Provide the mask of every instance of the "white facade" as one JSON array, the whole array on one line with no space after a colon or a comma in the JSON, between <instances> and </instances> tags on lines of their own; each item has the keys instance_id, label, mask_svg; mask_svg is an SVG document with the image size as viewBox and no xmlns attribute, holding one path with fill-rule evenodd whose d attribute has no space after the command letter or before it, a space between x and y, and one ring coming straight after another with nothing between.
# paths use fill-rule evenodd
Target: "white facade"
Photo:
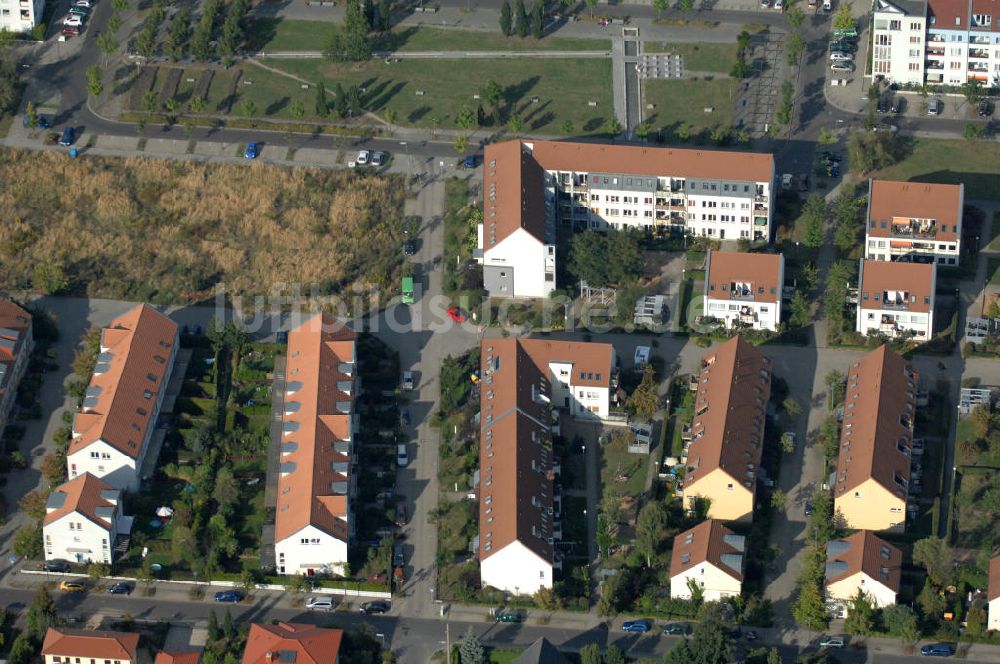
<instances>
[{"instance_id":1,"label":"white facade","mask_svg":"<svg viewBox=\"0 0 1000 664\"><path fill-rule=\"evenodd\" d=\"M978 14L974 5L971 18L973 29L963 26L948 25L943 21L933 21L928 25L926 50L927 60L926 71L927 83L960 86L970 81L977 81L985 87L996 85L1000 78L1000 16ZM968 24L968 17L962 22Z\"/></svg>"},{"instance_id":2,"label":"white facade","mask_svg":"<svg viewBox=\"0 0 1000 664\"><path fill-rule=\"evenodd\" d=\"M876 608L882 608L896 604L896 592L879 581L862 572L859 572L851 576L836 582L827 584L826 591L829 606L839 612L842 617L846 617L846 608L851 600L857 596L859 590L864 592Z\"/></svg>"},{"instance_id":3,"label":"white facade","mask_svg":"<svg viewBox=\"0 0 1000 664\"><path fill-rule=\"evenodd\" d=\"M0 29L5 29L14 33L29 33L35 25L41 21L45 4L44 0L3 0L0 4Z\"/></svg>"},{"instance_id":4,"label":"white facade","mask_svg":"<svg viewBox=\"0 0 1000 664\"><path fill-rule=\"evenodd\" d=\"M121 452L114 447L102 441L97 441L74 453L67 456L68 479L73 479L88 472L96 477L101 479L116 489L122 490L135 491L139 488L139 479L137 467L139 461ZM142 450L149 441L144 440ZM152 427L146 433L152 432Z\"/></svg>"},{"instance_id":5,"label":"white facade","mask_svg":"<svg viewBox=\"0 0 1000 664\"><path fill-rule=\"evenodd\" d=\"M548 297L556 287L556 249L554 245L543 243L523 228L515 231L496 245L486 250L483 256L484 287L494 296L507 297ZM479 238L479 247L483 246L483 225L478 228Z\"/></svg>"},{"instance_id":6,"label":"white facade","mask_svg":"<svg viewBox=\"0 0 1000 664\"><path fill-rule=\"evenodd\" d=\"M570 414L575 418L604 420L608 418L610 409L610 386L611 374L607 375L609 383L599 387L591 386L581 386L573 383L573 364L569 363L550 362L549 367L549 380L552 392L551 403L554 407L568 409ZM612 356L612 365L608 368L610 373L615 362Z\"/></svg>"},{"instance_id":7,"label":"white facade","mask_svg":"<svg viewBox=\"0 0 1000 664\"><path fill-rule=\"evenodd\" d=\"M874 74L884 76L887 80L895 83L920 85L924 83L925 55L924 45L926 26L926 3L909 0L876 0L873 16L872 67Z\"/></svg>"},{"instance_id":8,"label":"white facade","mask_svg":"<svg viewBox=\"0 0 1000 664\"><path fill-rule=\"evenodd\" d=\"M936 241L932 238L909 240L905 241L901 240L866 235L865 259L888 261L906 257L927 257L922 260L928 260L940 265L959 265L959 249L960 243L956 241Z\"/></svg>"},{"instance_id":9,"label":"white facade","mask_svg":"<svg viewBox=\"0 0 1000 664\"><path fill-rule=\"evenodd\" d=\"M117 532L116 528L118 515L116 509L116 516L102 524L96 523L87 517L76 512L70 513L54 522L43 527L45 560L66 560L79 563L86 562L110 563L112 559L112 552Z\"/></svg>"},{"instance_id":10,"label":"white facade","mask_svg":"<svg viewBox=\"0 0 1000 664\"><path fill-rule=\"evenodd\" d=\"M757 330L766 330L777 331L780 324L780 314L781 306L780 297L774 302L762 302L718 299L705 297L703 307L703 315L723 320L727 328L731 328L738 324Z\"/></svg>"},{"instance_id":11,"label":"white facade","mask_svg":"<svg viewBox=\"0 0 1000 664\"><path fill-rule=\"evenodd\" d=\"M670 597L677 599L691 599L691 593L690 582L694 583L702 588L704 601L708 602L719 601L728 597L740 595L742 587L741 582L730 574L720 569L709 562L705 561L670 578Z\"/></svg>"},{"instance_id":12,"label":"white facade","mask_svg":"<svg viewBox=\"0 0 1000 664\"><path fill-rule=\"evenodd\" d=\"M893 297L891 305L882 301L880 308L864 307L859 303L856 321L856 331L864 335L871 333L880 333L890 338L896 338L906 333L912 333L914 339L920 341L927 341L932 337L933 329L933 307L934 297L932 291L931 300L931 310L927 312L907 312L905 302L906 294L901 292L892 292Z\"/></svg>"},{"instance_id":13,"label":"white facade","mask_svg":"<svg viewBox=\"0 0 1000 664\"><path fill-rule=\"evenodd\" d=\"M988 629L991 630L1000 631L1000 596L990 601L988 605Z\"/></svg>"},{"instance_id":14,"label":"white facade","mask_svg":"<svg viewBox=\"0 0 1000 664\"><path fill-rule=\"evenodd\" d=\"M480 573L482 584L519 595L532 595L542 588L551 588L553 583L553 565L545 561L519 541L515 540L503 548L494 552L481 562Z\"/></svg>"},{"instance_id":15,"label":"white facade","mask_svg":"<svg viewBox=\"0 0 1000 664\"><path fill-rule=\"evenodd\" d=\"M275 543L275 553L279 568L283 574L293 575L298 574L309 575L321 573L339 575L347 574L348 548L347 541L335 537L314 526L307 526L293 535Z\"/></svg>"}]
</instances>

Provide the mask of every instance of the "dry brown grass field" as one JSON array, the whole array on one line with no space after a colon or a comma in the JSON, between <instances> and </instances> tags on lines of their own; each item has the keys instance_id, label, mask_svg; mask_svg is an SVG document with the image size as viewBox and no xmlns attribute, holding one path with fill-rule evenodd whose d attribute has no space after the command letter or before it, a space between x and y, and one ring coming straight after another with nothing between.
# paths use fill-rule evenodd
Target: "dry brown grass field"
<instances>
[{"instance_id":1,"label":"dry brown grass field","mask_svg":"<svg viewBox=\"0 0 1000 664\"><path fill-rule=\"evenodd\" d=\"M82 295L170 303L189 303L213 296L216 284L224 283L228 292L243 295L271 294L274 283L318 285L323 295L370 291L372 287L386 294L398 287L401 265L403 183L396 178L327 170L279 168L262 164L218 165L140 158L123 159L88 156L71 161L61 152L28 152L0 149L0 248L0 289L14 290L31 287L44 292L55 290Z\"/></svg>"}]
</instances>

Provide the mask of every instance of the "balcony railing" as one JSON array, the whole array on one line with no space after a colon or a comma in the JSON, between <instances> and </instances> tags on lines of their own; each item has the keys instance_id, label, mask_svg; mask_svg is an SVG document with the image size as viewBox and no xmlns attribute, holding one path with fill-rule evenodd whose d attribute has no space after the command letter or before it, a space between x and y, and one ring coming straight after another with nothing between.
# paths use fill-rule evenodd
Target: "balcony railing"
<instances>
[{"instance_id":1,"label":"balcony railing","mask_svg":"<svg viewBox=\"0 0 1000 664\"><path fill-rule=\"evenodd\" d=\"M938 62L928 61L926 64L926 69L931 70L943 70L944 66L942 62Z\"/></svg>"},{"instance_id":2,"label":"balcony railing","mask_svg":"<svg viewBox=\"0 0 1000 664\"><path fill-rule=\"evenodd\" d=\"M890 310L907 311L909 308L909 303L905 301L895 301L883 300L881 308L885 310Z\"/></svg>"},{"instance_id":3,"label":"balcony railing","mask_svg":"<svg viewBox=\"0 0 1000 664\"><path fill-rule=\"evenodd\" d=\"M744 291L739 289L730 291L730 295L729 299L739 301L754 301L754 293L752 289Z\"/></svg>"},{"instance_id":4,"label":"balcony railing","mask_svg":"<svg viewBox=\"0 0 1000 664\"><path fill-rule=\"evenodd\" d=\"M968 53L969 58L984 59L988 59L990 56L988 50L974 49L970 49Z\"/></svg>"},{"instance_id":5,"label":"balcony railing","mask_svg":"<svg viewBox=\"0 0 1000 664\"><path fill-rule=\"evenodd\" d=\"M914 225L905 226L897 225L892 225L890 228L890 237L917 238L935 238L937 234L937 230L936 226L932 226L923 230Z\"/></svg>"}]
</instances>

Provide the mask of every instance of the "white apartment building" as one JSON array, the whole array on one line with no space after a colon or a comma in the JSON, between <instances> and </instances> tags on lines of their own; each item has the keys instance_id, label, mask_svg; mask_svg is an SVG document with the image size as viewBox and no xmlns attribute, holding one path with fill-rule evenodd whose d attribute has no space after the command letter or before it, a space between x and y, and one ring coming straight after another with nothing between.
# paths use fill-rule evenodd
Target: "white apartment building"
<instances>
[{"instance_id":1,"label":"white apartment building","mask_svg":"<svg viewBox=\"0 0 1000 664\"><path fill-rule=\"evenodd\" d=\"M886 261L934 262L940 265L958 266L960 258L964 196L964 185L929 184L925 183L870 180L869 189L865 246L865 258Z\"/></svg>"},{"instance_id":2,"label":"white apartment building","mask_svg":"<svg viewBox=\"0 0 1000 664\"><path fill-rule=\"evenodd\" d=\"M703 316L722 320L727 328L746 328L777 331L781 321L781 297L784 280L784 257L780 254L746 253L709 250L705 275Z\"/></svg>"},{"instance_id":3,"label":"white apartment building","mask_svg":"<svg viewBox=\"0 0 1000 664\"><path fill-rule=\"evenodd\" d=\"M140 484L140 471L149 449L149 444L172 371L178 348L178 326L168 318L144 303L116 319L102 331L99 356L80 411L75 415L67 457L68 477L73 479L87 473L102 479L116 489L136 491Z\"/></svg>"},{"instance_id":4,"label":"white apartment building","mask_svg":"<svg viewBox=\"0 0 1000 664\"><path fill-rule=\"evenodd\" d=\"M674 232L725 240L768 240L771 234L774 157L769 154L541 141L511 141L487 146L484 159L484 212L477 255L484 268L484 286L492 296L545 297L555 288L556 261L555 240L557 228L575 231L637 230Z\"/></svg>"},{"instance_id":5,"label":"white apartment building","mask_svg":"<svg viewBox=\"0 0 1000 664\"><path fill-rule=\"evenodd\" d=\"M49 495L43 525L45 560L66 560L79 563L92 562L111 564L119 538L128 537L134 518L122 515L121 493L88 472L61 485Z\"/></svg>"},{"instance_id":6,"label":"white apartment building","mask_svg":"<svg viewBox=\"0 0 1000 664\"><path fill-rule=\"evenodd\" d=\"M933 323L936 283L936 263L891 262L860 259L856 331L862 334L878 333L893 338L907 335L918 341L929 341L933 335Z\"/></svg>"},{"instance_id":7,"label":"white apartment building","mask_svg":"<svg viewBox=\"0 0 1000 664\"><path fill-rule=\"evenodd\" d=\"M1000 555L994 557L990 560L988 583L988 622L987 626L989 630L1000 631Z\"/></svg>"},{"instance_id":8,"label":"white apartment building","mask_svg":"<svg viewBox=\"0 0 1000 664\"><path fill-rule=\"evenodd\" d=\"M825 575L825 591L828 605L839 617L846 617L848 603L860 592L867 595L877 609L895 604L900 587L902 554L900 550L867 530L861 530L847 537L829 541L827 548L827 559Z\"/></svg>"},{"instance_id":9,"label":"white apartment building","mask_svg":"<svg viewBox=\"0 0 1000 664\"><path fill-rule=\"evenodd\" d=\"M727 528L719 520L709 519L674 537L670 570L670 597L677 599L691 599L693 586L700 588L705 602L720 601L728 597L737 596L741 594L746 550L746 539Z\"/></svg>"},{"instance_id":10,"label":"white apartment building","mask_svg":"<svg viewBox=\"0 0 1000 664\"><path fill-rule=\"evenodd\" d=\"M356 396L355 332L326 315L315 315L289 333L281 423L281 439L275 523L275 551L278 573L292 575L347 574L348 549L354 528L351 503L356 491L356 478L352 471L356 458L353 438L357 428L354 400Z\"/></svg>"},{"instance_id":11,"label":"white apartment building","mask_svg":"<svg viewBox=\"0 0 1000 664\"><path fill-rule=\"evenodd\" d=\"M41 21L45 5L44 0L0 0L0 30L4 29L14 33L28 33Z\"/></svg>"},{"instance_id":12,"label":"white apartment building","mask_svg":"<svg viewBox=\"0 0 1000 664\"><path fill-rule=\"evenodd\" d=\"M926 24L927 4L926 0L875 0L873 11L872 69L875 75L880 75L894 83L919 85L924 84Z\"/></svg>"},{"instance_id":13,"label":"white apartment building","mask_svg":"<svg viewBox=\"0 0 1000 664\"><path fill-rule=\"evenodd\" d=\"M552 438L555 409L563 408L578 418L597 420L607 418L615 360L615 349L608 344L507 338L482 341L480 398L482 419L480 446L480 525L479 550L481 583L516 595L532 595L540 588L551 588L556 564L555 541L559 531L559 513L554 500Z\"/></svg>"},{"instance_id":14,"label":"white apartment building","mask_svg":"<svg viewBox=\"0 0 1000 664\"><path fill-rule=\"evenodd\" d=\"M28 365L33 346L32 317L28 312L8 299L0 297L0 433L2 433L14 404L19 383Z\"/></svg>"},{"instance_id":15,"label":"white apartment building","mask_svg":"<svg viewBox=\"0 0 1000 664\"><path fill-rule=\"evenodd\" d=\"M873 15L873 34L872 71L891 82L902 84L931 84L960 86L968 82L979 82L986 88L1000 84L1000 9L995 0L876 0Z\"/></svg>"}]
</instances>

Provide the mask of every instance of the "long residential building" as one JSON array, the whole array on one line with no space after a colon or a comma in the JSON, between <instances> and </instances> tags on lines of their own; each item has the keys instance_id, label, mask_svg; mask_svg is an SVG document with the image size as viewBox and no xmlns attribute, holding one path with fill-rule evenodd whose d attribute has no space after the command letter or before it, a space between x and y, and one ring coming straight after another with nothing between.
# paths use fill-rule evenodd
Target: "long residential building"
<instances>
[{"instance_id":1,"label":"long residential building","mask_svg":"<svg viewBox=\"0 0 1000 664\"><path fill-rule=\"evenodd\" d=\"M492 296L521 297L546 297L556 288L556 229L580 231L625 230L665 230L721 240L769 240L773 214L774 158L770 154L542 141L514 141L487 145L484 158L484 214L479 231L477 256L484 266L484 286Z\"/></svg>"},{"instance_id":2,"label":"long residential building","mask_svg":"<svg viewBox=\"0 0 1000 664\"><path fill-rule=\"evenodd\" d=\"M240 664L337 664L343 636L342 630L338 629L318 627L314 625L283 622L272 624L252 623Z\"/></svg>"},{"instance_id":3,"label":"long residential building","mask_svg":"<svg viewBox=\"0 0 1000 664\"><path fill-rule=\"evenodd\" d=\"M703 315L722 320L727 328L744 328L777 331L781 321L781 300L784 277L784 257L779 254L731 252L709 250L706 262Z\"/></svg>"},{"instance_id":4,"label":"long residential building","mask_svg":"<svg viewBox=\"0 0 1000 664\"><path fill-rule=\"evenodd\" d=\"M101 333L99 353L93 375L87 388L81 409L74 418L67 456L68 475L71 480L88 472L119 490L135 491L139 488L141 467L149 451L149 444L171 375L179 344L178 325L146 304L136 307L113 321Z\"/></svg>"},{"instance_id":5,"label":"long residential building","mask_svg":"<svg viewBox=\"0 0 1000 664\"><path fill-rule=\"evenodd\" d=\"M6 298L0 297L0 433L2 433L14 404L18 385L26 370L33 347L33 339L32 316L21 307Z\"/></svg>"},{"instance_id":6,"label":"long residential building","mask_svg":"<svg viewBox=\"0 0 1000 664\"><path fill-rule=\"evenodd\" d=\"M865 250L865 258L886 261L932 262L942 265L958 266L961 246L964 197L964 184L952 185L874 180L870 180L869 185Z\"/></svg>"},{"instance_id":7,"label":"long residential building","mask_svg":"<svg viewBox=\"0 0 1000 664\"><path fill-rule=\"evenodd\" d=\"M825 592L829 606L837 616L846 617L850 603L860 592L868 598L876 608L882 608L895 604L901 581L902 553L899 549L867 530L861 530L849 536L828 542L825 575Z\"/></svg>"},{"instance_id":8,"label":"long residential building","mask_svg":"<svg viewBox=\"0 0 1000 664\"><path fill-rule=\"evenodd\" d=\"M933 337L936 282L936 264L881 261L860 259L858 290L858 304L855 330L862 334L878 333L890 338L910 337L917 341L928 341Z\"/></svg>"},{"instance_id":9,"label":"long residential building","mask_svg":"<svg viewBox=\"0 0 1000 664\"><path fill-rule=\"evenodd\" d=\"M671 554L670 575L670 597L680 599L690 599L693 593L691 588L698 587L705 602L718 601L741 594L745 568L746 538L733 532L717 520L708 519L675 537Z\"/></svg>"},{"instance_id":10,"label":"long residential building","mask_svg":"<svg viewBox=\"0 0 1000 664\"><path fill-rule=\"evenodd\" d=\"M552 443L553 409L564 409L577 418L598 421L608 416L612 377L616 365L614 348L608 344L511 338L483 340L481 359L480 515L479 560L482 585L517 594L532 595L540 588L552 588L553 579L555 526Z\"/></svg>"},{"instance_id":11,"label":"long residential building","mask_svg":"<svg viewBox=\"0 0 1000 664\"><path fill-rule=\"evenodd\" d=\"M139 649L140 637L139 633L61 628L49 627L45 635L41 651L45 664L148 664L149 658L145 651Z\"/></svg>"},{"instance_id":12,"label":"long residential building","mask_svg":"<svg viewBox=\"0 0 1000 664\"><path fill-rule=\"evenodd\" d=\"M836 510L842 514L848 528L878 531L904 529L911 468L911 457L916 400L919 378L915 368L884 344L851 365L848 373L836 477L832 483Z\"/></svg>"},{"instance_id":13,"label":"long residential building","mask_svg":"<svg viewBox=\"0 0 1000 664\"><path fill-rule=\"evenodd\" d=\"M970 82L978 83L987 88L996 85L1000 74L1000 8L995 0L876 0L873 15L873 37L872 72L896 84L961 86Z\"/></svg>"},{"instance_id":14,"label":"long residential building","mask_svg":"<svg viewBox=\"0 0 1000 664\"><path fill-rule=\"evenodd\" d=\"M724 520L751 520L762 453L766 415L770 393L772 368L770 359L738 336L712 350L703 358L700 372L696 376L695 411L683 459L686 468L682 493L688 509L695 510L701 500L709 502L707 514L709 518Z\"/></svg>"},{"instance_id":15,"label":"long residential building","mask_svg":"<svg viewBox=\"0 0 1000 664\"><path fill-rule=\"evenodd\" d=\"M346 574L349 546L354 528L351 503L357 486L352 467L355 460L354 441L357 425L354 403L357 388L355 334L353 330L325 315L316 315L289 332L281 422L281 437L275 520L275 552L278 574Z\"/></svg>"},{"instance_id":16,"label":"long residential building","mask_svg":"<svg viewBox=\"0 0 1000 664\"><path fill-rule=\"evenodd\" d=\"M79 563L90 562L110 564L121 538L128 538L134 518L124 515L121 502L121 492L89 473L85 473L56 488L48 497L43 525L44 552L46 560L67 560Z\"/></svg>"}]
</instances>

